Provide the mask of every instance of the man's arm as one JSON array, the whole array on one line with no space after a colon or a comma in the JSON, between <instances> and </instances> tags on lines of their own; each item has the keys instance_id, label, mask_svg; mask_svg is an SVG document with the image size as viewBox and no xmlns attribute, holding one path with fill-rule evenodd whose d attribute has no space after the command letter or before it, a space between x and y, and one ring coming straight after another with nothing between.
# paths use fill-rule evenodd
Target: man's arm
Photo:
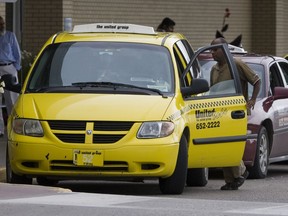
<instances>
[{"instance_id":1,"label":"man's arm","mask_svg":"<svg viewBox=\"0 0 288 216\"><path fill-rule=\"evenodd\" d=\"M16 69L16 70L20 70L21 68L21 53L19 45L15 34L13 33L11 34L12 38L12 47L11 47L12 49L12 53L16 61L14 64L14 65Z\"/></svg>"},{"instance_id":2,"label":"man's arm","mask_svg":"<svg viewBox=\"0 0 288 216\"><path fill-rule=\"evenodd\" d=\"M252 96L247 102L247 106L250 110L252 108L253 110L256 100L257 96L259 93L261 84L261 80L259 78L258 81L254 84L253 89Z\"/></svg>"}]
</instances>

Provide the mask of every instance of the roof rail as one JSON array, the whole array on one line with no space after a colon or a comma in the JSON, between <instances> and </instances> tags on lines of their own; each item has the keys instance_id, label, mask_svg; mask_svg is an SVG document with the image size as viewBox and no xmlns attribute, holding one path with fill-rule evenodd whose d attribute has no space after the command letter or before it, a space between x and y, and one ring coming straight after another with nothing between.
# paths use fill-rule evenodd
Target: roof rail
<instances>
[{"instance_id":1,"label":"roof rail","mask_svg":"<svg viewBox=\"0 0 288 216\"><path fill-rule=\"evenodd\" d=\"M146 34L156 34L153 27L131 24L111 23L92 23L94 24L89 24L75 25L73 29L72 33L89 33L93 32L98 33L102 32L102 33L106 32L113 33L127 33Z\"/></svg>"}]
</instances>

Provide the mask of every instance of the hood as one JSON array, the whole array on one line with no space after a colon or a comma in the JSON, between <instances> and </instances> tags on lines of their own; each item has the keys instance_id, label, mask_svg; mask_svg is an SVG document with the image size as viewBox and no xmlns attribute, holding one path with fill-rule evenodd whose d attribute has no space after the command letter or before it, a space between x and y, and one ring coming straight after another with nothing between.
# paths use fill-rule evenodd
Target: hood
<instances>
[{"instance_id":1,"label":"hood","mask_svg":"<svg viewBox=\"0 0 288 216\"><path fill-rule=\"evenodd\" d=\"M163 117L167 108L171 102L172 97L164 98L161 96L142 95L96 94L25 94L20 96L18 102L15 107L16 112L19 117L48 120L86 120L127 121L140 121L161 120ZM21 100L22 107L17 106Z\"/></svg>"}]
</instances>

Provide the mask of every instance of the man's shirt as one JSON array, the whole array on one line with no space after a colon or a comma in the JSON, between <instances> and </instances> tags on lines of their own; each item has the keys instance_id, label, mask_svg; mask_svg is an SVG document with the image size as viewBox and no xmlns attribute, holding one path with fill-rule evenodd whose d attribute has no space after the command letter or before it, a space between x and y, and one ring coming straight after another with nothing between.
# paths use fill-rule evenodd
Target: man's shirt
<instances>
[{"instance_id":1,"label":"man's shirt","mask_svg":"<svg viewBox=\"0 0 288 216\"><path fill-rule=\"evenodd\" d=\"M0 64L12 63L16 69L16 70L20 70L21 68L21 54L18 42L17 41L15 34L12 32L6 31L4 35L0 35Z\"/></svg>"},{"instance_id":2,"label":"man's shirt","mask_svg":"<svg viewBox=\"0 0 288 216\"><path fill-rule=\"evenodd\" d=\"M234 61L236 65L240 78L242 90L244 96L247 101L248 101L248 83L249 83L254 86L256 82L260 80L259 76L242 61L240 59L234 58ZM210 79L210 84L211 86L217 83L227 80L231 80L232 78L230 71L228 67L228 64L225 64L221 67L219 67L218 63L212 67Z\"/></svg>"}]
</instances>

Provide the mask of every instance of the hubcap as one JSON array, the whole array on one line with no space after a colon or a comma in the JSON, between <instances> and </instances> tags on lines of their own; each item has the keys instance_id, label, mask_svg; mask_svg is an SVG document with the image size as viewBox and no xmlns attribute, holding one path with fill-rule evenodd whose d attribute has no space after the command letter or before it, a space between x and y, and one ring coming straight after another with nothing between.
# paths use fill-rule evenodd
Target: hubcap
<instances>
[{"instance_id":1,"label":"hubcap","mask_svg":"<svg viewBox=\"0 0 288 216\"><path fill-rule=\"evenodd\" d=\"M265 134L262 134L260 142L259 151L259 160L260 168L262 173L266 173L267 167L268 163L267 165L268 159L267 161L268 157L268 152L267 145L268 147L268 142L267 138Z\"/></svg>"}]
</instances>

